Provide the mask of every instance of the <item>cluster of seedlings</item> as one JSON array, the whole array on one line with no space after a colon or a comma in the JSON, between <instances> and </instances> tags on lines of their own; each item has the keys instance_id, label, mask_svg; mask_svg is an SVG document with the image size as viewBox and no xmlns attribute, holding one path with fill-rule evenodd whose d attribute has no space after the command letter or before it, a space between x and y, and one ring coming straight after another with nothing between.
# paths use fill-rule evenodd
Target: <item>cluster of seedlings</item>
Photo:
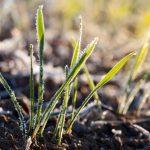
<instances>
[{"instance_id":1,"label":"cluster of seedlings","mask_svg":"<svg viewBox=\"0 0 150 150\"><path fill-rule=\"evenodd\" d=\"M37 134L42 135L49 118L51 115L61 97L63 97L63 103L62 101L61 111L58 117L56 127L54 131L54 138L56 138L58 142L58 145L61 145L63 134L71 134L72 130L72 126L79 115L79 114L93 96L97 101L97 105L101 105L99 97L97 91L98 90L118 73L122 67L126 64L128 60L132 58L135 54L135 52L130 53L119 61L98 83L99 84L95 85L91 78L86 66L86 62L89 57L92 53L98 41L98 38L95 38L85 49L81 51L82 29L82 19L81 17L80 30L80 35L78 41L73 40L73 44L74 50L70 66L66 65L65 68L65 75L66 79L50 100L45 110L42 110L43 98L44 89L43 66L43 61L44 39L44 26L43 11L42 13L43 6L39 6L37 13L36 24L38 44L39 62L39 75L38 98L38 105L35 111L34 85L33 74L33 45L30 45L30 61L31 59L30 68L30 94L31 108L30 115L29 126L27 126L27 122L25 122L24 117L22 113L21 108L18 102L14 93L0 72L0 81L3 85L10 96L13 103L18 113L20 122L20 128L24 137L25 141L35 141ZM118 112L122 114L126 114L130 105L136 94L144 83L148 80L148 72L144 76L135 88L135 89L131 90L130 85L134 80L138 72L138 71L146 56L148 51L148 38L142 48L138 53L135 62L134 66L130 74L125 91L124 101L119 105ZM77 110L75 108L77 92L78 80L77 75L82 68L86 76L91 90L91 91ZM66 115L66 111L68 106L68 101L70 97L70 94L73 89L72 110L70 114L68 128L64 129ZM148 91L146 91L143 97L143 103L139 106L139 111L148 95Z\"/></svg>"}]
</instances>

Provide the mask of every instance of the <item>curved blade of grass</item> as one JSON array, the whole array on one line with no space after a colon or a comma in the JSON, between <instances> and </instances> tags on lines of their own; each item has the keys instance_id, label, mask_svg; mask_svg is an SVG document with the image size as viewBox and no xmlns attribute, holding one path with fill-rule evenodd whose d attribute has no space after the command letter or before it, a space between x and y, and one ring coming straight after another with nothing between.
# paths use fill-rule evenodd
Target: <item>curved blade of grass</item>
<instances>
[{"instance_id":1,"label":"curved blade of grass","mask_svg":"<svg viewBox=\"0 0 150 150\"><path fill-rule=\"evenodd\" d=\"M37 34L38 45L39 51L39 58L40 62L38 63L40 63L39 70L39 82L38 97L38 106L37 110L36 125L39 121L42 109L43 98L44 88L43 70L43 59L44 43L44 26L43 11L42 13L43 6L39 6L38 10L37 11L37 18L36 22Z\"/></svg>"},{"instance_id":2,"label":"curved blade of grass","mask_svg":"<svg viewBox=\"0 0 150 150\"><path fill-rule=\"evenodd\" d=\"M136 58L135 63L133 68L133 72L131 74L131 78L133 81L136 77L139 70L145 59L147 55L148 51L149 47L148 49L149 45L147 42L143 45L143 46L141 50L139 52Z\"/></svg>"},{"instance_id":3,"label":"curved blade of grass","mask_svg":"<svg viewBox=\"0 0 150 150\"><path fill-rule=\"evenodd\" d=\"M146 36L144 38L143 46L139 51L135 60L133 68L130 72L128 80L126 84L126 86L124 90L125 91L124 94L123 98L121 102L118 107L118 112L119 114L123 113L123 110L125 113L124 107L125 109L125 104L127 103L129 104L131 100L132 99L128 100L128 99L131 92L131 86L133 79L134 81L136 77L146 57L147 56L149 44L148 45L150 37L150 32L148 32Z\"/></svg>"},{"instance_id":4,"label":"curved blade of grass","mask_svg":"<svg viewBox=\"0 0 150 150\"><path fill-rule=\"evenodd\" d=\"M83 70L87 78L89 85L92 91L95 87L93 80L92 80L85 64L83 67ZM79 44L74 40L76 39L72 39L72 44L74 48L77 48L75 47ZM99 102L100 99L97 92L95 92L94 96L97 101ZM82 19L81 17L81 21L80 25L81 27L80 31L82 34ZM81 34L80 35L81 37ZM81 39L81 38L80 37L80 39ZM81 42L80 41L80 43L81 43ZM76 50L77 49L75 49L75 50Z\"/></svg>"},{"instance_id":5,"label":"curved blade of grass","mask_svg":"<svg viewBox=\"0 0 150 150\"><path fill-rule=\"evenodd\" d=\"M64 121L62 120L63 119L63 111L64 111L64 106L67 102L66 102L68 100L66 99L67 98L67 93L68 93L68 95L69 95L69 91L68 91L68 88L65 89L65 96L64 95L63 106L62 106L62 111L60 113L57 121L57 120L56 127L55 127L55 131L54 131L54 138L56 138L59 131L59 130L62 130L60 129L61 127L62 122ZM67 77L69 73L69 69L67 65L65 66L65 75L67 79ZM68 92L67 91L68 91ZM66 93L67 92L67 93ZM68 97L69 97L69 96Z\"/></svg>"},{"instance_id":6,"label":"curved blade of grass","mask_svg":"<svg viewBox=\"0 0 150 150\"><path fill-rule=\"evenodd\" d=\"M73 92L72 105L71 119L72 120L74 118L75 110L76 101L77 93L78 79L77 77L74 82L73 88ZM72 126L71 129L72 131Z\"/></svg>"},{"instance_id":7,"label":"curved blade of grass","mask_svg":"<svg viewBox=\"0 0 150 150\"><path fill-rule=\"evenodd\" d=\"M71 43L74 50L75 50L77 42L76 41L74 37L71 38Z\"/></svg>"},{"instance_id":8,"label":"curved blade of grass","mask_svg":"<svg viewBox=\"0 0 150 150\"><path fill-rule=\"evenodd\" d=\"M70 86L68 85L65 90L64 98L63 102L63 106L61 114L61 117L60 122L61 120L60 124L59 122L60 126L58 138L58 145L62 144L61 143L63 132L64 125L65 123L66 111L68 104L68 102L70 94ZM65 68L66 79L67 79L69 71L69 69L67 65Z\"/></svg>"},{"instance_id":9,"label":"curved blade of grass","mask_svg":"<svg viewBox=\"0 0 150 150\"><path fill-rule=\"evenodd\" d=\"M144 92L143 96L141 98L140 102L141 102L137 111L137 115L139 116L142 108L146 102L146 101L148 98L150 94L150 84L148 84L148 86Z\"/></svg>"},{"instance_id":10,"label":"curved blade of grass","mask_svg":"<svg viewBox=\"0 0 150 150\"><path fill-rule=\"evenodd\" d=\"M84 51L76 64L69 74L67 79L66 80L60 88L56 93L49 104L42 117L45 118L40 120L45 120L44 123L43 127L41 128L45 128L45 126L50 115L50 114L56 105L58 100L59 100L59 98L65 87L66 86L70 84L72 80L73 80L80 70L87 59L90 55L94 49L97 42L98 38L95 38L87 47ZM54 97L54 102L53 100ZM49 115L48 113L49 110Z\"/></svg>"},{"instance_id":11,"label":"curved blade of grass","mask_svg":"<svg viewBox=\"0 0 150 150\"><path fill-rule=\"evenodd\" d=\"M4 78L0 72L0 81L8 93L11 98L12 101L17 112L18 112L20 123L20 129L22 130L23 136L26 140L27 135L26 137L26 127L23 115L19 104L14 93L10 87L7 82Z\"/></svg>"},{"instance_id":12,"label":"curved blade of grass","mask_svg":"<svg viewBox=\"0 0 150 150\"><path fill-rule=\"evenodd\" d=\"M33 71L33 46L31 43L30 48L30 100L31 102L30 115L29 130L29 134L33 128L34 120L34 86Z\"/></svg>"},{"instance_id":13,"label":"curved blade of grass","mask_svg":"<svg viewBox=\"0 0 150 150\"><path fill-rule=\"evenodd\" d=\"M74 50L73 54L70 68L73 69L73 68L76 64L79 58L79 53L81 45L82 33L82 17L80 17L80 34L78 43L74 42L76 41L72 39ZM56 137L56 134L59 132L57 132L59 129L59 125L61 121L62 123L61 114L60 117L58 120L56 127L57 127L54 133L55 133L54 137ZM45 127L43 127L45 126L41 127L40 132L41 135L43 131ZM70 85L69 83L68 88L69 89L68 93L70 93L70 88L71 90Z\"/></svg>"},{"instance_id":14,"label":"curved blade of grass","mask_svg":"<svg viewBox=\"0 0 150 150\"><path fill-rule=\"evenodd\" d=\"M60 126L60 122L62 122L61 118L62 120L61 116L61 112L60 112L58 117L55 129L53 135L53 139L57 139L55 138L57 137ZM40 129L43 130L43 129L44 128ZM42 134L42 131L41 132Z\"/></svg>"},{"instance_id":15,"label":"curved blade of grass","mask_svg":"<svg viewBox=\"0 0 150 150\"><path fill-rule=\"evenodd\" d=\"M73 62L77 62L79 55L79 54L81 47L82 37L83 25L82 18L80 15L79 19L80 17L80 31L79 42L76 42L75 39L72 39L72 46L73 46L75 50L74 51L73 59L72 60ZM75 117L74 116L75 106L77 94L77 88L78 82L78 78L75 78L75 80L73 84L74 91L72 101L72 107L71 118ZM75 63L71 63L71 68L74 68L72 67L76 64Z\"/></svg>"},{"instance_id":16,"label":"curved blade of grass","mask_svg":"<svg viewBox=\"0 0 150 150\"><path fill-rule=\"evenodd\" d=\"M93 51L95 47L96 43L97 45L98 38L95 38L87 47L79 58L78 62L76 64L70 72L66 80L65 81L55 94L52 98L45 110L43 114L34 131L32 135L32 138L34 138L39 129L41 125L45 128L45 126L51 113L55 107L59 99L59 98L61 95L66 86L70 84L76 76L81 69L84 64Z\"/></svg>"},{"instance_id":17,"label":"curved blade of grass","mask_svg":"<svg viewBox=\"0 0 150 150\"><path fill-rule=\"evenodd\" d=\"M68 127L66 132L69 133L70 133L70 129L78 115L79 115L80 112L85 106L94 94L95 92L96 91L109 81L112 77L114 77L125 64L134 54L135 56L135 53L131 53L125 57L118 62L103 78L96 86L94 90L92 91L91 92L86 98L83 102L81 106L80 106L75 114L74 118L72 119L70 125L69 123L69 127Z\"/></svg>"},{"instance_id":18,"label":"curved blade of grass","mask_svg":"<svg viewBox=\"0 0 150 150\"><path fill-rule=\"evenodd\" d=\"M119 113L125 113L123 114L127 113L127 111L129 107L128 105L131 104L132 101L134 97L133 96L131 92L131 84L132 82L136 77L146 57L148 52L149 46L148 42L150 35L149 31L147 35L148 36L145 36L143 47L140 49L135 60L135 61L132 71L130 71L129 79L128 79L125 89L125 93L123 97L123 99L119 105L118 110ZM132 95L132 97L129 96Z\"/></svg>"},{"instance_id":19,"label":"curved blade of grass","mask_svg":"<svg viewBox=\"0 0 150 150\"><path fill-rule=\"evenodd\" d=\"M86 66L85 64L83 67L83 70L85 74L88 81L89 85L92 91L93 89L94 91L95 86L93 81L90 75ZM97 91L94 93L94 97L97 101L98 104L100 100L97 92Z\"/></svg>"},{"instance_id":20,"label":"curved blade of grass","mask_svg":"<svg viewBox=\"0 0 150 150\"><path fill-rule=\"evenodd\" d=\"M79 78L76 78L74 82L73 91L72 105L72 107L71 118L75 117L74 116L75 108L77 93L78 79Z\"/></svg>"},{"instance_id":21,"label":"curved blade of grass","mask_svg":"<svg viewBox=\"0 0 150 150\"><path fill-rule=\"evenodd\" d=\"M76 43L74 51L71 63L71 66L69 67L73 68L73 65L74 67L78 59L79 53L79 42L77 42L77 45Z\"/></svg>"},{"instance_id":22,"label":"curved blade of grass","mask_svg":"<svg viewBox=\"0 0 150 150\"><path fill-rule=\"evenodd\" d=\"M126 103L122 112L122 114L126 114L130 106L133 101L135 96L136 96L139 91L143 86L145 83L146 82L142 79L141 81L137 83L136 87L132 90L131 91L131 92L128 97L128 101Z\"/></svg>"},{"instance_id":23,"label":"curved blade of grass","mask_svg":"<svg viewBox=\"0 0 150 150\"><path fill-rule=\"evenodd\" d=\"M66 111L67 109L69 97L69 89L67 88L65 92L63 104L63 109L61 115L62 120L61 118L61 120L59 132L58 139L58 145L62 144L61 143L63 132L63 130L65 122Z\"/></svg>"}]
</instances>

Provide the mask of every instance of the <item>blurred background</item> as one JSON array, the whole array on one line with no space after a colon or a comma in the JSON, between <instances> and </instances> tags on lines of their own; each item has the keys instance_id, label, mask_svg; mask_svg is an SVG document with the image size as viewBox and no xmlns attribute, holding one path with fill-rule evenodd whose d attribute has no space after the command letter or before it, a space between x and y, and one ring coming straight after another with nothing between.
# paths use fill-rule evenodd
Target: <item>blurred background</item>
<instances>
[{"instance_id":1,"label":"blurred background","mask_svg":"<svg viewBox=\"0 0 150 150\"><path fill-rule=\"evenodd\" d=\"M81 0L83 1L77 0L61 0L61 2L58 0L47 0L49 1L43 0L44 1L38 0L34 1L26 0L27 1L21 0L1 0L0 3L0 39L2 40L11 36L11 30L15 28L21 31L24 36L29 33L34 29L35 21L35 16L36 10L39 4L43 4L45 13L44 15L46 28L50 28L53 31L57 30L59 33L72 30L76 30L78 26L77 20L79 15L82 15L84 20L85 33L91 35L97 33L102 38L105 31L110 32L111 36L114 36L119 33L123 35L129 36L134 38L142 35L146 31L150 24L150 13L149 6L150 2L146 0L124 0L120 1L116 0ZM7 33L3 34L7 29Z\"/></svg>"},{"instance_id":2,"label":"blurred background","mask_svg":"<svg viewBox=\"0 0 150 150\"><path fill-rule=\"evenodd\" d=\"M61 2L58 0L38 0L34 1L28 0L0 0L0 41L3 41L7 39L18 36L19 41L18 44L26 49L29 43L36 43L35 30L35 15L39 4L44 4L44 13L46 33L46 40L49 42L56 37L61 40L65 42L71 41L72 36L77 40L79 33L79 21L78 16L82 15L83 19L83 46L89 42L93 37L97 36L100 38L100 42L99 42L101 53L104 53L110 51L120 52L121 48L130 50L126 46L133 45L135 50L139 45L139 41L135 44L136 41L143 37L143 36L148 30L150 23L150 11L149 9L150 1L144 0L124 0L120 1L116 0L77 0L61 0ZM50 45L55 43L50 43Z\"/></svg>"},{"instance_id":3,"label":"blurred background","mask_svg":"<svg viewBox=\"0 0 150 150\"><path fill-rule=\"evenodd\" d=\"M87 63L88 68L95 82L101 78L97 75L104 75L118 60L131 51L138 50L142 45L143 38L149 29L150 23L150 1L146 0L81 0L38 0L34 1L28 0L0 0L0 71L4 73L7 78L10 79L8 74L17 79L21 76L29 77L29 62L30 64L28 48L30 43L34 44L34 54L36 58L34 70L36 75L38 71L38 58L36 44L36 31L35 24L36 10L41 3L44 7L45 33L45 45L44 58L45 68L44 66L46 82L45 80L45 86L52 87L55 92L54 84L62 83L64 79L64 74L63 69L66 64L70 65L70 62L73 50L71 42L73 38L78 39L79 35L80 22L79 18L80 14L83 18L83 28L82 49L95 37L99 37L99 42L94 52ZM28 81L25 77L23 80L12 81L12 86L27 85ZM149 69L149 60L147 60L142 68L142 70ZM110 94L115 95L117 90L114 92L115 88L110 88ZM115 79L119 82L123 81L125 75ZM82 88L82 93L87 93L86 88ZM45 97L49 97L53 92L50 91ZM106 93L109 93L108 88Z\"/></svg>"}]
</instances>

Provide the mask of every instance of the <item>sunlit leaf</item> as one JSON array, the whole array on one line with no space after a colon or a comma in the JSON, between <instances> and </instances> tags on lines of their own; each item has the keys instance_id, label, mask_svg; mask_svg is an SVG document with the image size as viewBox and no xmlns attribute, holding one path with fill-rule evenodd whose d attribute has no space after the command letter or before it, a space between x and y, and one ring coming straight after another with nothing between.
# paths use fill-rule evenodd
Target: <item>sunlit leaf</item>
<instances>
[{"instance_id":1,"label":"sunlit leaf","mask_svg":"<svg viewBox=\"0 0 150 150\"><path fill-rule=\"evenodd\" d=\"M137 74L140 69L140 68L142 65L147 55L149 46L148 43L145 43L142 48L142 50L141 48L136 58L135 63L133 68L133 72L131 74L131 79L134 80L136 78Z\"/></svg>"},{"instance_id":2,"label":"sunlit leaf","mask_svg":"<svg viewBox=\"0 0 150 150\"><path fill-rule=\"evenodd\" d=\"M39 7L37 11L37 19L36 21L37 25L36 23L37 33L38 44L39 54L39 62L40 60L39 64L40 62L39 67L39 74L40 72L39 79L38 95L38 106L37 111L36 124L37 124L40 118L41 113L42 109L43 98L44 88L43 70L43 59L44 43L44 26L43 11L42 12L43 7L42 5L40 6Z\"/></svg>"},{"instance_id":3,"label":"sunlit leaf","mask_svg":"<svg viewBox=\"0 0 150 150\"><path fill-rule=\"evenodd\" d=\"M66 86L68 86L73 80L79 72L85 63L89 56L90 56L94 49L96 44L97 44L98 38L95 38L85 49L82 54L79 58L79 59L75 66L73 67L64 83L62 85L55 94L52 98L45 110L42 116L35 129L33 133L32 138L34 138L39 129L42 124L43 128L45 127L49 117L51 113L55 107L59 99L59 98L64 90Z\"/></svg>"},{"instance_id":4,"label":"sunlit leaf","mask_svg":"<svg viewBox=\"0 0 150 150\"><path fill-rule=\"evenodd\" d=\"M131 53L122 59L108 72L103 78L96 86L94 90L92 91L91 92L86 98L83 102L81 106L78 108L77 112L76 112L74 117L69 125L69 127L68 127L66 132L69 133L70 131L70 129L74 122L77 117L82 109L83 109L90 99L91 99L95 92L96 91L99 89L105 84L119 72L119 71L132 56L136 54L135 53L136 52Z\"/></svg>"}]
</instances>

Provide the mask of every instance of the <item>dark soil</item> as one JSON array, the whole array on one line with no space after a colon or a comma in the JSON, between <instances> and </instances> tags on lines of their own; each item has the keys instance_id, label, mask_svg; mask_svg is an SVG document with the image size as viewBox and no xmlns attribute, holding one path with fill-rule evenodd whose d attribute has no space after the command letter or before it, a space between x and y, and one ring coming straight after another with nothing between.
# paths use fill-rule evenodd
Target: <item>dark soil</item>
<instances>
[{"instance_id":1,"label":"dark soil","mask_svg":"<svg viewBox=\"0 0 150 150\"><path fill-rule=\"evenodd\" d=\"M150 139L149 128L148 124L150 124L150 119L146 118L143 120L138 119L137 122L140 125L137 125L128 120L125 121L125 118L119 117L107 110L103 110L105 111L100 115L106 114L104 118L99 122L94 122L92 118L98 117L98 112L95 107L93 110L86 115L86 122L85 117L80 119L80 121L76 122L73 127L73 131L71 135L63 135L62 145L60 146L57 145L57 141L53 139L53 132L55 128L56 118L54 117L49 120L45 130L42 137L37 136L37 142L31 145L31 149L36 150L66 150L122 150L150 150ZM24 150L26 144L23 140L18 121L17 116L14 109L13 114L1 115L0 116L0 149L5 150ZM4 101L1 101L0 106L5 106L5 102L8 106L8 100ZM116 120L112 120L112 118L115 119ZM94 123L89 123L92 122Z\"/></svg>"}]
</instances>

